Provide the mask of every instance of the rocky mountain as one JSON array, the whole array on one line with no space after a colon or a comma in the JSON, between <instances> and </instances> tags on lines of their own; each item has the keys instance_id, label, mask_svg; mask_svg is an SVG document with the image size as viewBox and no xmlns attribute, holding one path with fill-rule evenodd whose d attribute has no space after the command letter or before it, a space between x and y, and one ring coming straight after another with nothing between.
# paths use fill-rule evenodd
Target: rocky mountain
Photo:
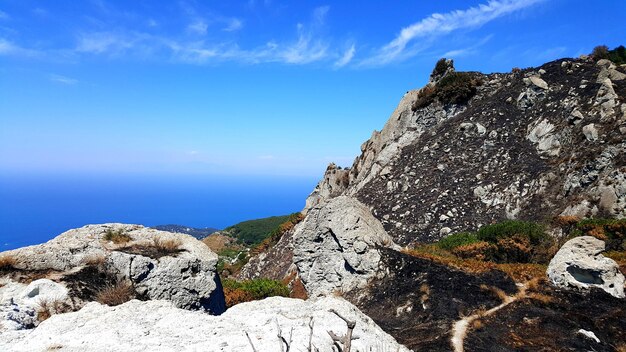
<instances>
[{"instance_id":1,"label":"rocky mountain","mask_svg":"<svg viewBox=\"0 0 626 352\"><path fill-rule=\"evenodd\" d=\"M220 230L218 229L208 227L204 228L197 228L180 225L169 224L167 225L161 225L153 226L153 228L162 231L187 234L192 236L200 240Z\"/></svg>"},{"instance_id":2,"label":"rocky mountain","mask_svg":"<svg viewBox=\"0 0 626 352\"><path fill-rule=\"evenodd\" d=\"M305 218L271 247L250 259L238 275L246 279L266 277L303 284L308 296L340 295L353 303L399 341L414 350L453 351L520 350L613 350L626 348L624 284L626 269L626 219L626 202L626 68L607 60L584 56L578 59L560 59L538 67L493 74L455 71L452 60L439 60L426 87L406 93L381 131L375 131L349 169L330 164L323 177L306 201ZM584 234L582 242L566 242ZM606 241L610 258L604 257Z\"/></svg>"}]
</instances>

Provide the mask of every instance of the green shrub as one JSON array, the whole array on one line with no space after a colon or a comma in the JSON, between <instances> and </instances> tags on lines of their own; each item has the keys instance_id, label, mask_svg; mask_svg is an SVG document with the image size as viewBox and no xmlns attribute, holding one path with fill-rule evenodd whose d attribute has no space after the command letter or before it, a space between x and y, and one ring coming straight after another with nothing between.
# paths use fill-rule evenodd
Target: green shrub
<instances>
[{"instance_id":1,"label":"green shrub","mask_svg":"<svg viewBox=\"0 0 626 352\"><path fill-rule=\"evenodd\" d=\"M467 102L476 92L476 88L481 82L474 76L476 75L466 72L452 72L443 77L437 84L437 97L441 103L445 105L450 104L462 104Z\"/></svg>"},{"instance_id":2,"label":"green shrub","mask_svg":"<svg viewBox=\"0 0 626 352\"><path fill-rule=\"evenodd\" d=\"M447 63L445 58L440 58L442 59L438 60L431 74L433 76L438 76L443 75L446 71L448 67Z\"/></svg>"},{"instance_id":3,"label":"green shrub","mask_svg":"<svg viewBox=\"0 0 626 352\"><path fill-rule=\"evenodd\" d=\"M437 246L443 249L447 250L451 250L460 246L468 245L479 241L478 240L476 233L464 232L460 233L456 233L443 238L437 242Z\"/></svg>"},{"instance_id":4,"label":"green shrub","mask_svg":"<svg viewBox=\"0 0 626 352\"><path fill-rule=\"evenodd\" d=\"M232 291L236 290L240 290L248 294L252 299L257 300L269 297L277 296L288 297L290 293L288 286L279 281L261 278L263 279L258 279L242 281L238 281L230 279L226 279L222 282L224 290Z\"/></svg>"},{"instance_id":5,"label":"green shrub","mask_svg":"<svg viewBox=\"0 0 626 352\"><path fill-rule=\"evenodd\" d=\"M476 87L483 83L476 74L467 72L450 72L442 78L433 86L432 85L426 86L419 91L417 98L413 105L412 110L414 111L420 108L424 108L437 100L443 105L454 104L463 104L470 100L476 93Z\"/></svg>"},{"instance_id":6,"label":"green shrub","mask_svg":"<svg viewBox=\"0 0 626 352\"><path fill-rule=\"evenodd\" d=\"M497 243L499 239L511 237L516 235L528 238L531 244L536 245L550 238L547 235L543 226L536 223L512 220L504 221L504 222L481 227L477 233L477 239L493 243Z\"/></svg>"},{"instance_id":7,"label":"green shrub","mask_svg":"<svg viewBox=\"0 0 626 352\"><path fill-rule=\"evenodd\" d=\"M604 45L599 45L601 46L596 46L593 50L591 54L594 60L607 59L613 62L618 65L625 64L626 62L626 48L623 46L619 46L614 49L610 50Z\"/></svg>"}]
</instances>

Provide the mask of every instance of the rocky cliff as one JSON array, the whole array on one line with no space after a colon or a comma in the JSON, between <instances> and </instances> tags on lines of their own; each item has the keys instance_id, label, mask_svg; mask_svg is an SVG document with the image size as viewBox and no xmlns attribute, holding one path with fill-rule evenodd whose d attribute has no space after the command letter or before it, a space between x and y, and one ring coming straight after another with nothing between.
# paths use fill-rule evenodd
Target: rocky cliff
<instances>
[{"instance_id":1,"label":"rocky cliff","mask_svg":"<svg viewBox=\"0 0 626 352\"><path fill-rule=\"evenodd\" d=\"M594 61L587 57L580 59L561 59L541 66L504 74L471 74L477 82L473 96L466 102L460 104L448 103L439 98L424 102L424 96L454 71L451 60L442 76L434 74L426 87L406 94L381 131L376 131L361 147L362 153L348 170L338 170L332 165L307 201L307 208L324 200L343 194L355 197L369 207L395 241L402 245L414 242L432 242L451 232L474 230L481 225L504 219L542 220L560 215L625 217L626 213L626 69L605 60Z\"/></svg>"}]
</instances>

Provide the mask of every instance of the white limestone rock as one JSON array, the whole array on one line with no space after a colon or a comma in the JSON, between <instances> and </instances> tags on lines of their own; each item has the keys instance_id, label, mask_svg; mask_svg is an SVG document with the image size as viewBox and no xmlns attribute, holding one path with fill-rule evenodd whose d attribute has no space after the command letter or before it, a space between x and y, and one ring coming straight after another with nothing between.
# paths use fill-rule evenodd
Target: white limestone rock
<instances>
[{"instance_id":1,"label":"white limestone rock","mask_svg":"<svg viewBox=\"0 0 626 352\"><path fill-rule=\"evenodd\" d=\"M6 330L19 330L32 328L40 323L36 320L37 311L43 302L62 302L72 304L69 300L68 291L64 286L47 279L40 279L34 281L27 285L19 283L10 282L0 288L0 325Z\"/></svg>"},{"instance_id":2,"label":"white limestone rock","mask_svg":"<svg viewBox=\"0 0 626 352\"><path fill-rule=\"evenodd\" d=\"M316 301L274 297L263 300L239 304L220 316L213 316L199 312L177 309L168 301L131 301L117 307L109 307L93 302L77 312L52 316L33 331L19 334L0 334L0 350L13 352L24 351L32 352L45 351L56 348L68 351L208 351L252 351L251 342L258 351L282 351L279 333L288 341L292 340L290 351L307 351L311 337L311 344L321 351L333 351L333 342L327 331L343 336L347 330L346 323L328 310L333 309L348 319L356 321L354 336L360 337L352 342L352 351L410 351L384 332L369 318L347 301L337 298L326 298Z\"/></svg>"},{"instance_id":3,"label":"white limestone rock","mask_svg":"<svg viewBox=\"0 0 626 352\"><path fill-rule=\"evenodd\" d=\"M61 273L79 269L91 258L98 257L106 258L104 264L106 271L114 274L121 280L130 280L138 293L150 299L167 299L175 303L177 307L187 309L203 309L220 315L225 309L224 298L216 271L218 257L205 245L192 236L156 230L138 225L116 224L104 224L100 225L88 225L81 228L70 230L43 244L21 248L6 253L15 258L18 268L28 270L54 270ZM174 256L168 255L156 259L143 255L130 252L123 247L133 244L138 245L153 246L155 239L179 241L180 252ZM117 245L104 239L108 230L120 231L131 237L131 242L123 245Z\"/></svg>"},{"instance_id":4,"label":"white limestone rock","mask_svg":"<svg viewBox=\"0 0 626 352\"><path fill-rule=\"evenodd\" d=\"M623 274L619 271L619 267L617 263L611 259L605 257L601 254L605 249L605 242L590 236L581 236L573 239L565 243L550 262L547 270L547 274L552 283L557 286L563 288L584 290L593 287L597 287L616 297L621 298L625 298L624 289L625 279Z\"/></svg>"},{"instance_id":5,"label":"white limestone rock","mask_svg":"<svg viewBox=\"0 0 626 352\"><path fill-rule=\"evenodd\" d=\"M328 295L337 291L344 292L364 286L369 279L381 271L379 266L380 256L377 246L396 247L382 225L370 212L365 206L355 199L347 196L342 196L332 199L311 209L303 222L297 225L294 235L294 262L297 267L301 278L310 296Z\"/></svg>"}]
</instances>

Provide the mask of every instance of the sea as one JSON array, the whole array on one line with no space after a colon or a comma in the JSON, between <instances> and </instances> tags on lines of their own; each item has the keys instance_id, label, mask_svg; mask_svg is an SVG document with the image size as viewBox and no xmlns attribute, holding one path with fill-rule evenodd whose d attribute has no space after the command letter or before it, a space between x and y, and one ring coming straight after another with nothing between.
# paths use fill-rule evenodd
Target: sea
<instances>
[{"instance_id":1,"label":"sea","mask_svg":"<svg viewBox=\"0 0 626 352\"><path fill-rule=\"evenodd\" d=\"M199 228L210 227L221 229L241 221L291 213L301 210L308 195L314 188L318 180L313 177L273 176L195 175L111 175L9 174L0 174L0 251L13 249L45 242L68 230L90 224L117 222L150 226L165 224L175 224Z\"/></svg>"}]
</instances>

